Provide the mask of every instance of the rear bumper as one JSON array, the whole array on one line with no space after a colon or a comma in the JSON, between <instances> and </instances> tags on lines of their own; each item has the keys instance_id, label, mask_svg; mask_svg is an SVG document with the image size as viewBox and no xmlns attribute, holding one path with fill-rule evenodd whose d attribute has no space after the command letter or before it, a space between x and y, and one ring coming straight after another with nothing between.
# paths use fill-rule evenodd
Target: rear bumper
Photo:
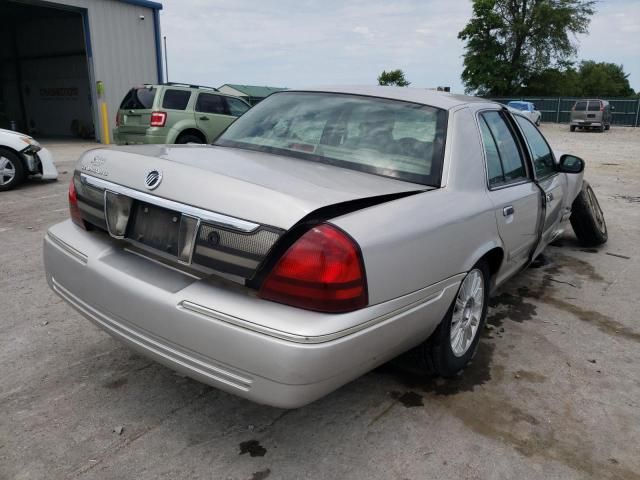
<instances>
[{"instance_id":1,"label":"rear bumper","mask_svg":"<svg viewBox=\"0 0 640 480\"><path fill-rule=\"evenodd\" d=\"M163 144L167 143L167 133L159 134L156 128L151 129L138 133L126 132L122 132L118 129L114 129L113 133L114 143L121 145L157 144Z\"/></svg>"},{"instance_id":2,"label":"rear bumper","mask_svg":"<svg viewBox=\"0 0 640 480\"><path fill-rule=\"evenodd\" d=\"M570 123L571 126L582 127L600 127L604 125L601 121L579 120L572 120Z\"/></svg>"},{"instance_id":3,"label":"rear bumper","mask_svg":"<svg viewBox=\"0 0 640 480\"><path fill-rule=\"evenodd\" d=\"M395 300L347 314L330 315L296 309L258 299L244 288L207 279L197 279L127 251L103 235L84 231L67 221L51 228L44 241L44 256L47 279L51 288L87 318L112 335L143 354L198 380L259 403L286 408L295 408L311 402L421 342L431 333L444 316L456 293L462 275L458 275L436 285ZM298 317L302 328L285 330L277 322L293 315ZM324 324L333 326L322 333L317 329Z\"/></svg>"}]
</instances>

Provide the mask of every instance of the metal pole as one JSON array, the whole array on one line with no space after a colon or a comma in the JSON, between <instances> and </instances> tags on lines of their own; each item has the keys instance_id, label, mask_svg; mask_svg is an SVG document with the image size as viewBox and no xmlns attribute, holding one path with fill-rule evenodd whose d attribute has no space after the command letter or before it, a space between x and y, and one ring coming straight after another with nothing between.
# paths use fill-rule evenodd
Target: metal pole
<instances>
[{"instance_id":1,"label":"metal pole","mask_svg":"<svg viewBox=\"0 0 640 480\"><path fill-rule=\"evenodd\" d=\"M640 126L639 122L640 106L640 97L636 102L636 113L635 124L634 126L638 127Z\"/></svg>"},{"instance_id":2,"label":"metal pole","mask_svg":"<svg viewBox=\"0 0 640 480\"><path fill-rule=\"evenodd\" d=\"M165 80L168 84L169 81L167 53L167 37L165 36L163 37L164 45L165 67Z\"/></svg>"},{"instance_id":3,"label":"metal pole","mask_svg":"<svg viewBox=\"0 0 640 480\"><path fill-rule=\"evenodd\" d=\"M557 110L556 123L560 123L560 111L561 97L558 97L557 108Z\"/></svg>"}]
</instances>

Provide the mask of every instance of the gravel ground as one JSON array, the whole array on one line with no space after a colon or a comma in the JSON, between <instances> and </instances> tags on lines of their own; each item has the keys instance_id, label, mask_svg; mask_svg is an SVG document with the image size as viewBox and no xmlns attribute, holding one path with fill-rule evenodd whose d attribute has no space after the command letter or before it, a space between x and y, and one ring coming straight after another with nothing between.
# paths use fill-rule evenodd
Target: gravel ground
<instances>
[{"instance_id":1,"label":"gravel ground","mask_svg":"<svg viewBox=\"0 0 640 480\"><path fill-rule=\"evenodd\" d=\"M542 125L553 146L580 155L588 162L586 175L598 195L608 221L610 241L600 249L583 249L569 232L545 252L545 263L520 274L493 298L486 331L474 363L459 380L447 381L413 376L387 364L305 408L289 411L256 405L178 375L135 354L87 322L49 290L44 278L40 246L47 227L67 217L66 191L75 158L91 144L49 143L62 174L58 183L32 182L0 196L0 479L116 478L291 479L446 479L640 479L640 326L637 322L640 237L640 128L615 128L605 133L568 133L568 126Z\"/></svg>"}]
</instances>

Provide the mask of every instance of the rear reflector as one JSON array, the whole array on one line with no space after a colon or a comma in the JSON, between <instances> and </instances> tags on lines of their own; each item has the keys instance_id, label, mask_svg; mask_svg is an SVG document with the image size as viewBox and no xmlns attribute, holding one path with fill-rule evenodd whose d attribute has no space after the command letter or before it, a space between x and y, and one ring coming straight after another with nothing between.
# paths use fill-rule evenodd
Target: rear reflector
<instances>
[{"instance_id":1,"label":"rear reflector","mask_svg":"<svg viewBox=\"0 0 640 480\"><path fill-rule=\"evenodd\" d=\"M265 299L305 309L334 313L351 311L365 307L368 301L364 268L359 247L348 235L338 228L328 224L321 224L308 231L287 250L266 278L259 291L259 295Z\"/></svg>"},{"instance_id":2,"label":"rear reflector","mask_svg":"<svg viewBox=\"0 0 640 480\"><path fill-rule=\"evenodd\" d=\"M72 176L69 186L68 195L70 214L72 221L77 225L84 229L86 229L81 213L78 203L77 194L73 177Z\"/></svg>"},{"instance_id":3,"label":"rear reflector","mask_svg":"<svg viewBox=\"0 0 640 480\"><path fill-rule=\"evenodd\" d=\"M166 112L159 111L155 111L151 113L150 122L150 126L155 127L164 127L166 123L167 116Z\"/></svg>"}]
</instances>

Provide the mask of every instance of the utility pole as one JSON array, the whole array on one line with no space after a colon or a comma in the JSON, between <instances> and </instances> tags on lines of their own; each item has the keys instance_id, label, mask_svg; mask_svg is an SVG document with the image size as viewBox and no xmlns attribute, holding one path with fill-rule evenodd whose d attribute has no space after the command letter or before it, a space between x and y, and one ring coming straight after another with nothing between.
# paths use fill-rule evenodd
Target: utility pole
<instances>
[{"instance_id":1,"label":"utility pole","mask_svg":"<svg viewBox=\"0 0 640 480\"><path fill-rule=\"evenodd\" d=\"M165 80L168 84L169 81L167 53L167 38L165 35L163 38L164 43L164 47L165 67Z\"/></svg>"}]
</instances>

